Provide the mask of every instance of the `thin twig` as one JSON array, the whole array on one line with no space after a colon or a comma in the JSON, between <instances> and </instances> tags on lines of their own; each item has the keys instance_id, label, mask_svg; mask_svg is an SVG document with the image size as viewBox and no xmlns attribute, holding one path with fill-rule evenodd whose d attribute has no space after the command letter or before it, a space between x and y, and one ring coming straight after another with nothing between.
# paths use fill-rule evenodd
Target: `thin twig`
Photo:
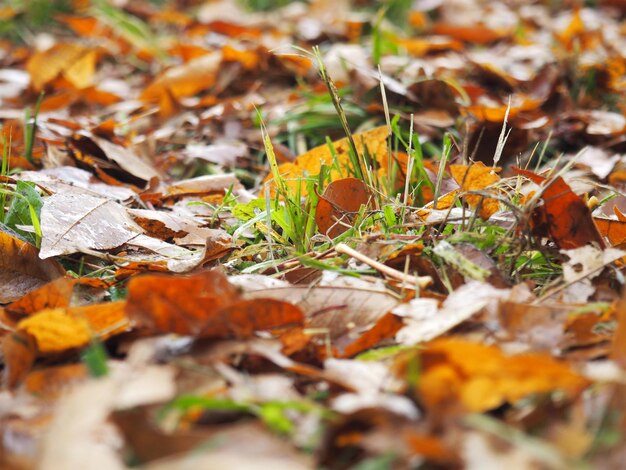
<instances>
[{"instance_id":1,"label":"thin twig","mask_svg":"<svg viewBox=\"0 0 626 470\"><path fill-rule=\"evenodd\" d=\"M417 276L409 275L394 269L370 258L342 243L340 243L334 248L337 253L345 254L360 261L390 277L404 282L409 285L413 284L423 288L431 284L433 280L430 276Z\"/></svg>"}]
</instances>

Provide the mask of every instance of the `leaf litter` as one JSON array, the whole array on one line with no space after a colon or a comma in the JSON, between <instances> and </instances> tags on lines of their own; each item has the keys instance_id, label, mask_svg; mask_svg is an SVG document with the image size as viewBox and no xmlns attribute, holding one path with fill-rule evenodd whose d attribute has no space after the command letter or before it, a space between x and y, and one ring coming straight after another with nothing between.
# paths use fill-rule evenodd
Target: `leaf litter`
<instances>
[{"instance_id":1,"label":"leaf litter","mask_svg":"<svg viewBox=\"0 0 626 470\"><path fill-rule=\"evenodd\" d=\"M0 320L3 373L0 395L1 468L332 468L620 468L623 461L626 305L624 301L626 137L624 5L605 0L583 6L572 2L392 1L383 3L310 1L123 2L51 2L43 21L34 2L0 7Z\"/></svg>"}]
</instances>

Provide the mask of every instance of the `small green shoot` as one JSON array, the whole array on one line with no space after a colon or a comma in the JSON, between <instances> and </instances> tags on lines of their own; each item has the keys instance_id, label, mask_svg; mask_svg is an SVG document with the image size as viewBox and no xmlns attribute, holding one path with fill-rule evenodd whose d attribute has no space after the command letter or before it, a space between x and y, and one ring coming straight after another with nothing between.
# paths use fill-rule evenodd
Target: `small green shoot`
<instances>
[{"instance_id":1,"label":"small green shoot","mask_svg":"<svg viewBox=\"0 0 626 470\"><path fill-rule=\"evenodd\" d=\"M41 104L45 93L41 92L35 105L34 112L29 108L25 108L24 127L24 158L32 163L33 159L33 155L32 154L36 135L37 125L37 121Z\"/></svg>"},{"instance_id":2,"label":"small green shoot","mask_svg":"<svg viewBox=\"0 0 626 470\"><path fill-rule=\"evenodd\" d=\"M97 378L107 376L109 371L107 362L108 356L105 348L100 340L94 339L88 347L83 352L81 358L91 376Z\"/></svg>"}]
</instances>

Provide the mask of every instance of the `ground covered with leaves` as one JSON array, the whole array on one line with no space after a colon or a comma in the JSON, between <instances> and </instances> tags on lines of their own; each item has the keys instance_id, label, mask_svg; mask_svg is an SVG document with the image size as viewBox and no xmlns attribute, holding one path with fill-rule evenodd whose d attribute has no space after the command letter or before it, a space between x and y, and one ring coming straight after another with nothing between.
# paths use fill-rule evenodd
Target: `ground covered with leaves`
<instances>
[{"instance_id":1,"label":"ground covered with leaves","mask_svg":"<svg viewBox=\"0 0 626 470\"><path fill-rule=\"evenodd\" d=\"M622 297L626 251L626 8L624 2L432 0L371 2L314 0L305 3L271 0L9 1L0 5L0 336L3 368L0 395L0 468L28 469L223 468L236 469L616 469L626 460L626 299Z\"/></svg>"}]
</instances>

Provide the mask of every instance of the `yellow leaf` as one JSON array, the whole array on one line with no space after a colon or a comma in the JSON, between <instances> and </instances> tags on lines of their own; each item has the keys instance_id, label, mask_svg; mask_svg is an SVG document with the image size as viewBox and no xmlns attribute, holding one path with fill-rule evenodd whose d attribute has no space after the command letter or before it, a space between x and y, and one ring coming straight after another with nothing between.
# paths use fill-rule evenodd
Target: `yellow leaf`
<instances>
[{"instance_id":1,"label":"yellow leaf","mask_svg":"<svg viewBox=\"0 0 626 470\"><path fill-rule=\"evenodd\" d=\"M41 90L60 75L64 73L69 82L78 88L83 88L90 85L95 71L95 64L96 56L94 52L78 44L66 43L59 43L47 50L37 52L31 57L26 66L27 70L30 75L33 88L37 91Z\"/></svg>"},{"instance_id":2,"label":"yellow leaf","mask_svg":"<svg viewBox=\"0 0 626 470\"><path fill-rule=\"evenodd\" d=\"M31 335L36 341L39 352L44 354L49 353L57 353L69 349L81 347L85 345L90 341L91 335L89 324L85 319L72 317L67 314L64 309L48 309L40 311L36 314L21 321L17 327L18 331L22 331Z\"/></svg>"},{"instance_id":3,"label":"yellow leaf","mask_svg":"<svg viewBox=\"0 0 626 470\"><path fill-rule=\"evenodd\" d=\"M288 189L294 193L301 185L301 194L306 194L305 185L300 181L304 177L319 174L322 164L332 166L333 158L328 145L325 144L314 148L296 158L293 162L284 163L278 166L278 171L284 178ZM362 156L366 148L368 154L375 162L378 174L381 178L387 176L387 169L389 165L389 154L387 144L388 131L386 126L381 126L362 133L353 135L354 142L358 153ZM342 174L334 169L331 172L331 180L334 181L347 176L350 165L349 151L350 147L348 139L344 138L333 143L337 156L337 162L342 172ZM399 163L402 171L406 166L406 154L391 155L393 159ZM266 178L265 182L270 181L271 175ZM396 180L395 185L403 183Z\"/></svg>"},{"instance_id":4,"label":"yellow leaf","mask_svg":"<svg viewBox=\"0 0 626 470\"><path fill-rule=\"evenodd\" d=\"M507 356L495 346L489 346L458 339L451 338L432 341L420 355L424 366L419 385L421 395L427 407L455 406L459 401L467 411L481 412L496 408L504 403L513 403L531 394L551 392L557 390L573 395L583 390L588 384L587 380L570 369L568 365L560 362L547 355L541 354L524 354L513 356Z\"/></svg>"},{"instance_id":5,"label":"yellow leaf","mask_svg":"<svg viewBox=\"0 0 626 470\"><path fill-rule=\"evenodd\" d=\"M97 55L95 51L88 51L80 57L65 69L63 72L64 77L77 89L84 89L92 85L96 69L96 63Z\"/></svg>"}]
</instances>

